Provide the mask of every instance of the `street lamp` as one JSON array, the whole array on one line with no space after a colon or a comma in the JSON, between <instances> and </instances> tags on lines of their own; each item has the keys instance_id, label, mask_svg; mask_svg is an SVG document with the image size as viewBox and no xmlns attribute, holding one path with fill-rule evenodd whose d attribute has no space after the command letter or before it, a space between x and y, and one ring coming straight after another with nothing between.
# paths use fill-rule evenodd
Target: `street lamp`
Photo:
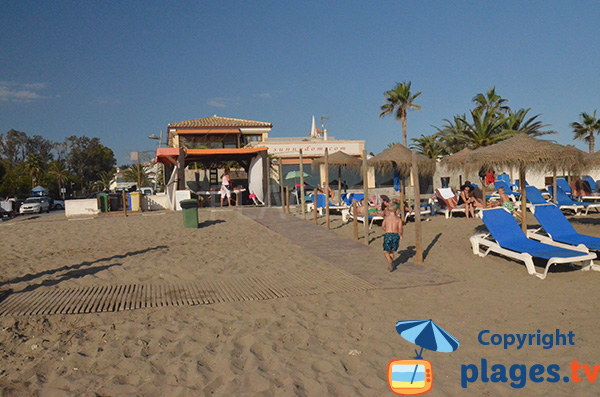
<instances>
[{"instance_id":1,"label":"street lamp","mask_svg":"<svg viewBox=\"0 0 600 397\"><path fill-rule=\"evenodd\" d=\"M160 136L155 135L157 134L152 134L148 137L149 139L158 140L159 142L158 146L159 150L161 148L162 140L163 130L161 130L160 135Z\"/></svg>"}]
</instances>

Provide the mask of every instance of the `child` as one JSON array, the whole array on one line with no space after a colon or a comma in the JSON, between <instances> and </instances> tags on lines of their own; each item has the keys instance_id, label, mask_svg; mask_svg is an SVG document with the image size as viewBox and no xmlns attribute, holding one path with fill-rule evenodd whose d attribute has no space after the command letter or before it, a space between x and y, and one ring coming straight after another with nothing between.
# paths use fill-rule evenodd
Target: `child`
<instances>
[{"instance_id":1,"label":"child","mask_svg":"<svg viewBox=\"0 0 600 397\"><path fill-rule=\"evenodd\" d=\"M382 227L385 232L383 243L384 256L388 262L388 271L394 271L393 263L394 259L394 253L399 249L399 242L403 237L403 226L401 218L398 217L399 210L396 205L392 203L389 207L388 212L383 221Z\"/></svg>"},{"instance_id":2,"label":"child","mask_svg":"<svg viewBox=\"0 0 600 397\"><path fill-rule=\"evenodd\" d=\"M520 220L521 217L519 213L515 211L514 205L513 204L509 197L506 193L504 187L499 187L498 192L500 196L501 205L506 209L513 215L517 216Z\"/></svg>"}]
</instances>

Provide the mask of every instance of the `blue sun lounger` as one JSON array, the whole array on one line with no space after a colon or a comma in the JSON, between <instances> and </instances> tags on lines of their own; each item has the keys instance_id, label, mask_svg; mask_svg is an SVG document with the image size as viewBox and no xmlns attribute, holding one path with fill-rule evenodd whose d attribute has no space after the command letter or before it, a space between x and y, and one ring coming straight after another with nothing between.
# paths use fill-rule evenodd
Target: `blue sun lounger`
<instances>
[{"instance_id":1,"label":"blue sun lounger","mask_svg":"<svg viewBox=\"0 0 600 397\"><path fill-rule=\"evenodd\" d=\"M532 238L543 242L549 244L571 248L567 246L582 246L590 250L600 251L600 238L592 236L580 234L575 230L571 224L562 213L560 209L553 204L533 206L534 215L547 235L543 234L540 229L534 231L528 232L528 236Z\"/></svg>"},{"instance_id":2,"label":"blue sun lounger","mask_svg":"<svg viewBox=\"0 0 600 397\"><path fill-rule=\"evenodd\" d=\"M567 195L560 186L557 185L557 190L556 194L557 202L562 210L564 207L569 208L575 211L577 215L580 215L585 208L585 215L587 215L590 209L596 209L597 212L600 212L600 203L574 201L569 197ZM547 190L553 195L553 190L550 185Z\"/></svg>"},{"instance_id":3,"label":"blue sun lounger","mask_svg":"<svg viewBox=\"0 0 600 397\"><path fill-rule=\"evenodd\" d=\"M503 208L487 209L482 212L482 219L490 234L473 235L470 240L474 254L484 257L490 252L494 252L524 262L529 274L534 275L542 279L546 277L549 267L554 264L581 262L584 270L600 270L600 266L593 265L593 259L596 259L596 254L587 252L578 247L567 249L546 244L536 241L527 238L516 221L510 213ZM536 272L533 261L533 257L548 260L543 274ZM487 247L485 251L480 251L480 246Z\"/></svg>"}]
</instances>

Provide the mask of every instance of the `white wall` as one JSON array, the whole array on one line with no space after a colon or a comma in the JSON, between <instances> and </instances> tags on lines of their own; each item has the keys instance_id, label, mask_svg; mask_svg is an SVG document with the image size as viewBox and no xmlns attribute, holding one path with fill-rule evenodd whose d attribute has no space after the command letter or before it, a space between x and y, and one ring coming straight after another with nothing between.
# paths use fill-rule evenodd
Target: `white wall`
<instances>
[{"instance_id":1,"label":"white wall","mask_svg":"<svg viewBox=\"0 0 600 397\"><path fill-rule=\"evenodd\" d=\"M160 194L158 195L147 195L149 196L144 195L142 199L142 207L143 211L147 211L164 210L169 209L167 194Z\"/></svg>"},{"instance_id":2,"label":"white wall","mask_svg":"<svg viewBox=\"0 0 600 397\"><path fill-rule=\"evenodd\" d=\"M91 215L96 215L99 211L97 199L81 199L77 200L65 200L65 215L68 217L80 216Z\"/></svg>"}]
</instances>

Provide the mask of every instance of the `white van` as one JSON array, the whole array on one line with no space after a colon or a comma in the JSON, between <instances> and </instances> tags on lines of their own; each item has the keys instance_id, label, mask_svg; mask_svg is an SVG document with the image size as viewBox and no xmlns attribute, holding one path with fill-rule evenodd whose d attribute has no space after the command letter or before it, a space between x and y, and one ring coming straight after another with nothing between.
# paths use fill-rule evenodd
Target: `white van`
<instances>
[{"instance_id":1,"label":"white van","mask_svg":"<svg viewBox=\"0 0 600 397\"><path fill-rule=\"evenodd\" d=\"M154 193L154 191L152 187L142 187L140 190L142 194L147 195L153 195Z\"/></svg>"}]
</instances>

